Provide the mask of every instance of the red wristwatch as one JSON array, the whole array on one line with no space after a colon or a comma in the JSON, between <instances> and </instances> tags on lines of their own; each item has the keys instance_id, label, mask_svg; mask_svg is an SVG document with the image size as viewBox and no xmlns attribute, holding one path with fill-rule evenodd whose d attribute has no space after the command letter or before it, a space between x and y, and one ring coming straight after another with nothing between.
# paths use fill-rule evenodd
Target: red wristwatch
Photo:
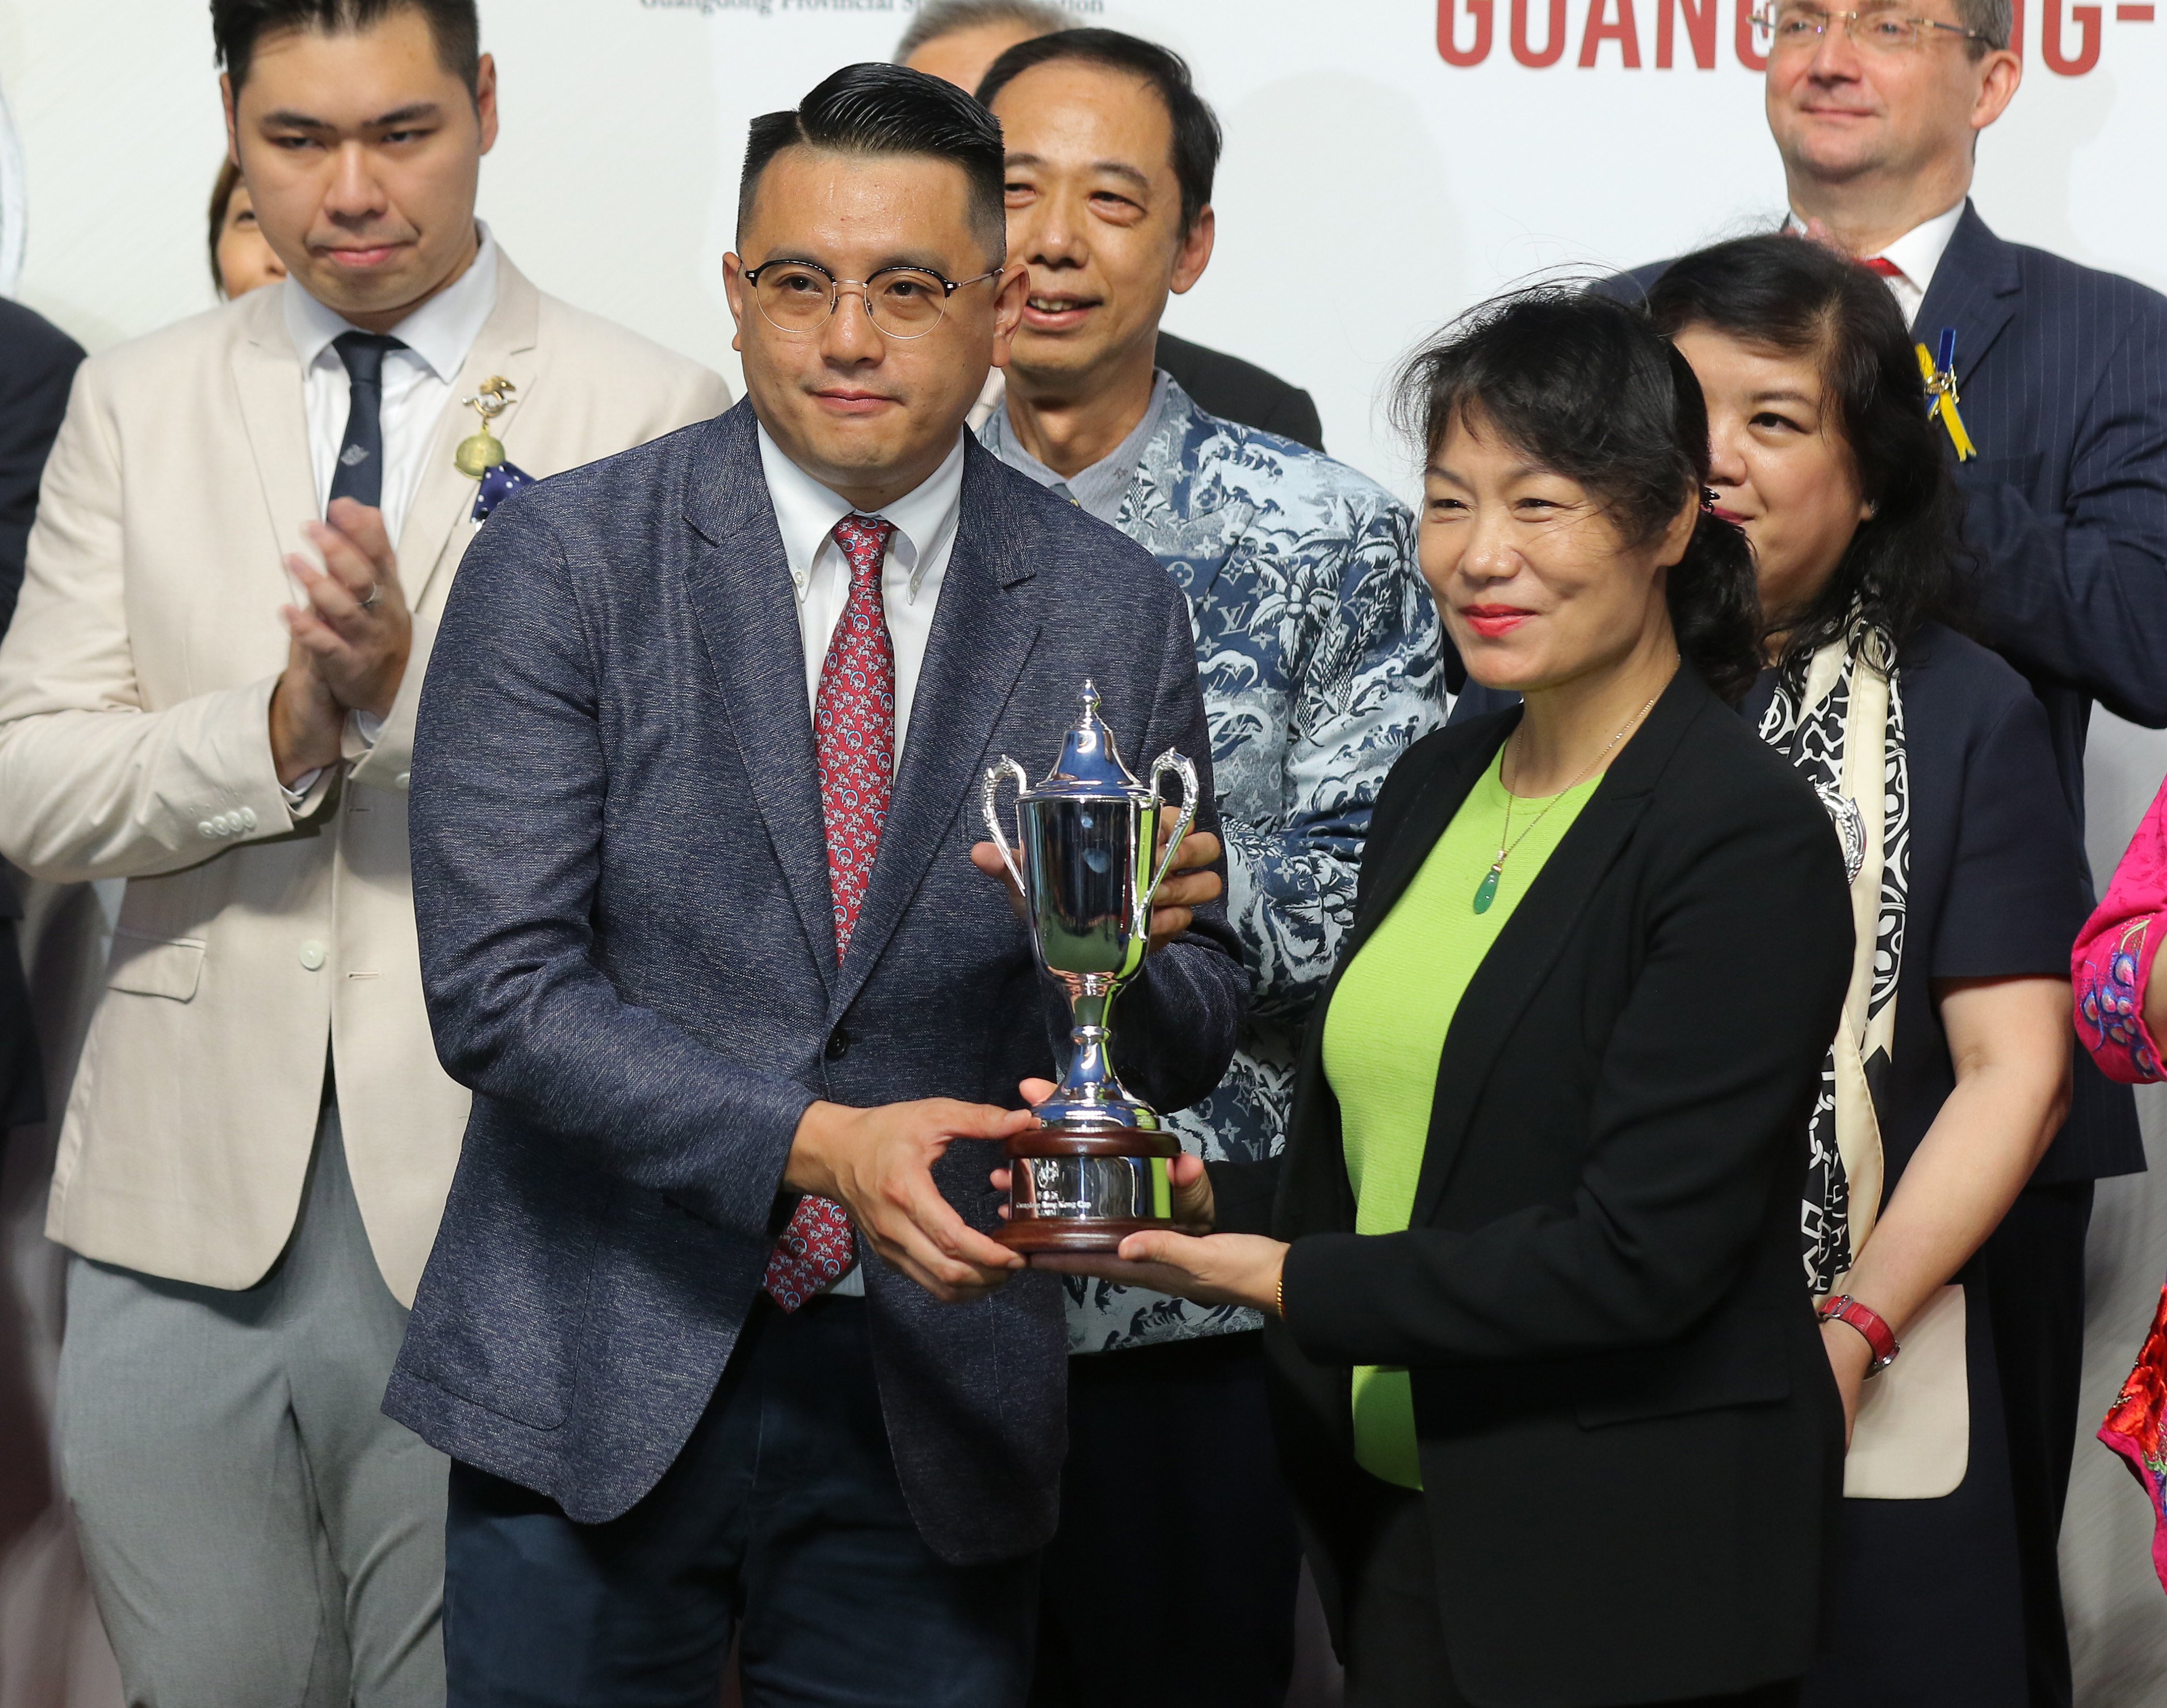
<instances>
[{"instance_id":1,"label":"red wristwatch","mask_svg":"<svg viewBox=\"0 0 2167 1708\"><path fill-rule=\"evenodd\" d=\"M1846 1294L1826 1299L1818 1311L1822 1320L1841 1320L1864 1337L1875 1355L1866 1373L1869 1377L1880 1372L1894 1362L1902 1348L1885 1320L1872 1309Z\"/></svg>"}]
</instances>

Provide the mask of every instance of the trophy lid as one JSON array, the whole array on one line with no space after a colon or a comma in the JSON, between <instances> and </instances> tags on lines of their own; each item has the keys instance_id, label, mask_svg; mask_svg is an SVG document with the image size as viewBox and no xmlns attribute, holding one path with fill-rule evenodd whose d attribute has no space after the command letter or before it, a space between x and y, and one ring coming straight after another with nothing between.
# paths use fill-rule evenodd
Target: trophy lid
<instances>
[{"instance_id":1,"label":"trophy lid","mask_svg":"<svg viewBox=\"0 0 2167 1708\"><path fill-rule=\"evenodd\" d=\"M1150 793L1126 768L1118 754L1113 734L1098 716L1101 699L1093 682L1087 678L1083 692L1083 708L1080 720L1066 735L1062 753L1052 771L1030 793L1032 798L1052 797L1146 798Z\"/></svg>"}]
</instances>

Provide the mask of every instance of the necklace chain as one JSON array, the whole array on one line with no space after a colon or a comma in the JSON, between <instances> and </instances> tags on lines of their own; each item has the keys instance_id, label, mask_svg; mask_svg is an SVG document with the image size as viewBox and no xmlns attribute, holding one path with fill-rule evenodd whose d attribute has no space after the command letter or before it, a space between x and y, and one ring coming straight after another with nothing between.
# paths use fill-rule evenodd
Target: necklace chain
<instances>
[{"instance_id":1,"label":"necklace chain","mask_svg":"<svg viewBox=\"0 0 2167 1708\"><path fill-rule=\"evenodd\" d=\"M1475 896L1474 910L1477 914L1486 912L1493 901L1507 859L1534 831L1560 799L1577 788L1647 716L1661 696L1651 698L1571 782L1550 798L1515 839L1511 834L1513 809L1516 798L1503 776L1504 752L1501 751L1499 779L1507 798L1498 857L1487 869Z\"/></svg>"}]
</instances>

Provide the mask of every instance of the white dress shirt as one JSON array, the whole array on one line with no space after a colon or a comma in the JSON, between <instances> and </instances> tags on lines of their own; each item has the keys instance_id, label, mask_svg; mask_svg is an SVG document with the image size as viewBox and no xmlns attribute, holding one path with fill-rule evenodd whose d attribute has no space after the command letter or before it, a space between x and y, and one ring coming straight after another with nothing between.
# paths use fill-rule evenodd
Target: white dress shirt
<instances>
[{"instance_id":1,"label":"white dress shirt","mask_svg":"<svg viewBox=\"0 0 2167 1708\"><path fill-rule=\"evenodd\" d=\"M381 501L388 536L396 544L422 473L424 460L469 351L497 305L497 250L486 227L478 223L481 245L474 261L456 281L421 305L390 331L408 348L388 354L383 364L380 417L384 458ZM283 284L284 319L302 367L305 407L320 509L326 507L350 413L351 381L332 341L345 332L359 330L289 278Z\"/></svg>"},{"instance_id":2,"label":"white dress shirt","mask_svg":"<svg viewBox=\"0 0 2167 1708\"><path fill-rule=\"evenodd\" d=\"M379 499L387 534L395 548L423 470L424 459L469 353L497 304L497 251L487 226L478 221L479 251L464 274L393 327L391 334L409 347L387 354L382 368L379 416L384 464ZM358 329L289 278L281 284L283 315L303 371L304 404L320 514L326 508L351 410L351 379L333 343L339 336ZM289 809L298 809L321 772L317 769L283 785ZM363 742L373 747L383 721L366 713L354 713L352 724Z\"/></svg>"},{"instance_id":3,"label":"white dress shirt","mask_svg":"<svg viewBox=\"0 0 2167 1708\"><path fill-rule=\"evenodd\" d=\"M882 597L893 649L895 679L894 761L899 765L920 670L957 525L965 452L965 438L961 432L952 452L932 475L908 494L873 513L894 525L883 565ZM828 647L847 602L850 566L832 530L854 507L793 464L760 426L756 434L763 469L796 595L810 708L815 709ZM863 1295L862 1266L855 1264L826 1291L843 1297Z\"/></svg>"},{"instance_id":4,"label":"white dress shirt","mask_svg":"<svg viewBox=\"0 0 2167 1708\"><path fill-rule=\"evenodd\" d=\"M898 764L910 720L914 693L957 524L965 451L962 433L951 454L933 475L910 492L873 513L894 525L882 573L882 597L893 646L895 676L894 759ZM850 566L832 532L838 522L854 511L846 500L796 466L760 427L756 433L764 473L796 594L810 706L816 708L820 680L829 642L848 600Z\"/></svg>"},{"instance_id":5,"label":"white dress shirt","mask_svg":"<svg viewBox=\"0 0 2167 1708\"><path fill-rule=\"evenodd\" d=\"M1965 204L1960 200L1954 207L1910 230L1868 260L1884 260L1899 270L1899 276L1884 276L1884 281L1910 327L1913 326L1934 276L1963 215ZM1806 222L1793 212L1789 225L1793 231L1804 231Z\"/></svg>"}]
</instances>

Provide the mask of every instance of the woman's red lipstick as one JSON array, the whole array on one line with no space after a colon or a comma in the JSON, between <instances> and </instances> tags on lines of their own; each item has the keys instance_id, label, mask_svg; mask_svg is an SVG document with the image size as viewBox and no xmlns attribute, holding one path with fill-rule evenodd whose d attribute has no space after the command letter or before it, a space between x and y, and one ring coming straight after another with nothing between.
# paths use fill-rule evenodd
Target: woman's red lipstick
<instances>
[{"instance_id":1,"label":"woman's red lipstick","mask_svg":"<svg viewBox=\"0 0 2167 1708\"><path fill-rule=\"evenodd\" d=\"M1463 608L1461 614L1477 634L1486 639L1498 639L1511 632L1535 613L1524 608L1498 605L1481 605Z\"/></svg>"}]
</instances>

